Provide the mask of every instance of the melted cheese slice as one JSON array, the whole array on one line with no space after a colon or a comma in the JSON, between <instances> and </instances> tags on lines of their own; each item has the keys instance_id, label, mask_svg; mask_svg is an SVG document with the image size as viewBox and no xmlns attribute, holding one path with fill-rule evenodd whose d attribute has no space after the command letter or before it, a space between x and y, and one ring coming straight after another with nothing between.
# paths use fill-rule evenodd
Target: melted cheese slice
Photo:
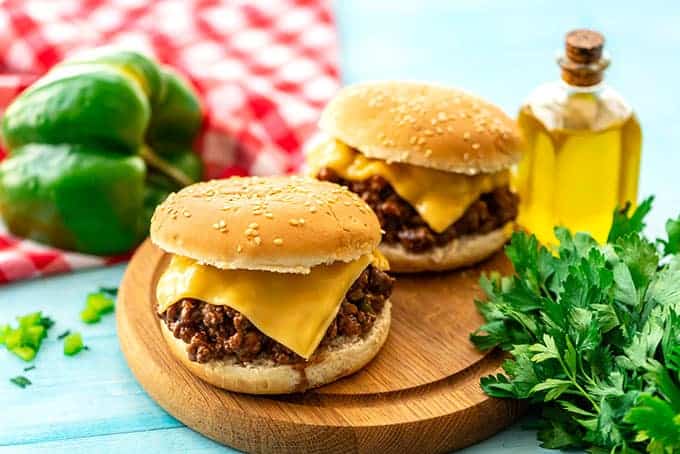
<instances>
[{"instance_id":1,"label":"melted cheese slice","mask_svg":"<svg viewBox=\"0 0 680 454\"><path fill-rule=\"evenodd\" d=\"M297 274L242 270L224 270L209 266L202 265L191 259L175 255L159 280L156 293L159 313L183 298L194 298L210 304L227 306L240 312L262 332L306 359L312 355L323 338L328 327L337 314L340 304L350 287L370 262L379 263L378 259L369 254L349 263L340 262L313 267L309 274Z\"/></svg>"},{"instance_id":2,"label":"melted cheese slice","mask_svg":"<svg viewBox=\"0 0 680 454\"><path fill-rule=\"evenodd\" d=\"M334 170L347 180L360 181L374 175L380 175L390 183L398 195L410 203L433 230L440 233L461 217L469 206L482 194L509 183L509 171L504 171L491 174L467 175L448 172L400 163L389 163L383 160L371 159L353 150L345 144L338 141L330 140L311 150L307 156L307 166L315 173L323 167L328 167Z\"/></svg>"}]
</instances>

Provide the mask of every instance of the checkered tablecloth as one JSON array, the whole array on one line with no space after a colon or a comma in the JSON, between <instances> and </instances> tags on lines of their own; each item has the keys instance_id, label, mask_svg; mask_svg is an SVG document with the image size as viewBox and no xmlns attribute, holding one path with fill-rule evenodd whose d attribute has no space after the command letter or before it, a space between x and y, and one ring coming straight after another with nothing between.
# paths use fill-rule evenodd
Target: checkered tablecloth
<instances>
[{"instance_id":1,"label":"checkered tablecloth","mask_svg":"<svg viewBox=\"0 0 680 454\"><path fill-rule=\"evenodd\" d=\"M150 54L181 71L191 80L201 96L206 116L198 147L205 164L207 179L233 175L286 173L295 170L301 162L301 146L313 133L320 110L339 87L337 35L328 0L7 0L0 3L0 111L4 108L19 92L64 57L84 48L107 44L120 45ZM114 259L73 254L14 238L0 230L0 283L109 263Z\"/></svg>"}]
</instances>

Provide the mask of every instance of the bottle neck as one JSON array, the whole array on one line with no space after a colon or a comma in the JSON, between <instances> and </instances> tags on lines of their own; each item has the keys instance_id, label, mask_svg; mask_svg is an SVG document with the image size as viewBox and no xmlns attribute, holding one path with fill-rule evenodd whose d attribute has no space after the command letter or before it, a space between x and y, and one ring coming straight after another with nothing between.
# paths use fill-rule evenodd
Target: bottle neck
<instances>
[{"instance_id":1,"label":"bottle neck","mask_svg":"<svg viewBox=\"0 0 680 454\"><path fill-rule=\"evenodd\" d=\"M564 82L570 86L582 88L588 88L600 85L604 78L604 70L597 71L590 68L574 68L572 67L566 68L562 64L561 77Z\"/></svg>"},{"instance_id":2,"label":"bottle neck","mask_svg":"<svg viewBox=\"0 0 680 454\"><path fill-rule=\"evenodd\" d=\"M564 82L573 87L591 87L601 85L604 78L604 72L611 62L606 55L601 56L598 60L585 62L581 62L573 60L567 55L561 55L557 57L557 62L561 69L561 77Z\"/></svg>"},{"instance_id":3,"label":"bottle neck","mask_svg":"<svg viewBox=\"0 0 680 454\"><path fill-rule=\"evenodd\" d=\"M604 90L607 86L606 82L601 79L598 83L591 85L573 85L563 78L560 81L560 83L568 95L584 93L597 94Z\"/></svg>"}]
</instances>

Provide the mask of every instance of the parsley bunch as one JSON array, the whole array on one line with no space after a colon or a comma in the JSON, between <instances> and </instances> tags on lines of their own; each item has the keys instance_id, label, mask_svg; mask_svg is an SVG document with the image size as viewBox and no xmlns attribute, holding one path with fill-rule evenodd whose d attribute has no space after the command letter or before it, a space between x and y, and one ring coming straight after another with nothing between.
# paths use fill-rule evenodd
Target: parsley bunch
<instances>
[{"instance_id":1,"label":"parsley bunch","mask_svg":"<svg viewBox=\"0 0 680 454\"><path fill-rule=\"evenodd\" d=\"M546 448L585 448L591 452L662 453L680 452L680 254L680 218L667 221L668 238L654 242L643 236L644 218L651 208L652 198L643 203L629 216L629 208L615 212L612 227L606 244L600 245L589 235L556 228L559 246L549 249L539 244L534 236L516 232L505 251L515 267L516 275L483 277L480 282L489 300L476 304L487 322L470 336L473 343L483 351L497 346L511 354L503 364L504 374L482 378L481 386L489 396L527 400L541 408L538 437Z\"/></svg>"}]
</instances>

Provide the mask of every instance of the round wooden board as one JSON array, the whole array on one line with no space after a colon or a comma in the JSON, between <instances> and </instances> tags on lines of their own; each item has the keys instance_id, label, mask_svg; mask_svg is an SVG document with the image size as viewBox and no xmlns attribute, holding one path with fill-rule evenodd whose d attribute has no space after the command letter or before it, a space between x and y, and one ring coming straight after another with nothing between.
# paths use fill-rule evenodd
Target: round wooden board
<instances>
[{"instance_id":1,"label":"round wooden board","mask_svg":"<svg viewBox=\"0 0 680 454\"><path fill-rule=\"evenodd\" d=\"M128 267L121 286L117 311L118 332L123 352L133 373L147 392L168 412L190 427L217 441L248 452L334 453L421 452L446 452L464 447L486 438L511 423L521 413L517 402L488 398L479 387L480 377L497 372L503 357L497 353L481 354L469 343L468 334L483 322L472 301L481 294L477 282L481 271L510 271L510 264L501 252L477 268L458 272L413 277L400 275L393 296L393 320L389 338L377 358L359 373L318 389L295 395L261 397L225 392L198 379L172 357L162 337L154 308L156 283L168 260L168 256L148 241L137 250Z\"/></svg>"}]
</instances>

